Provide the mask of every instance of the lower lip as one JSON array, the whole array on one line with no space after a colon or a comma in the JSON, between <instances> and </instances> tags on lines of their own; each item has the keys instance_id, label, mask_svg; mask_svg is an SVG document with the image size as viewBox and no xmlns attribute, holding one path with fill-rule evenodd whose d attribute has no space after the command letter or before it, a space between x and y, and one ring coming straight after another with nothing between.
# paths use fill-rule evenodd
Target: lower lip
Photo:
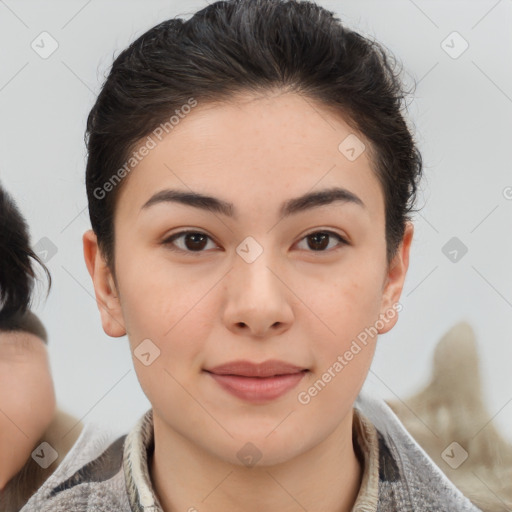
<instances>
[{"instance_id":1,"label":"lower lip","mask_svg":"<svg viewBox=\"0 0 512 512\"><path fill-rule=\"evenodd\" d=\"M231 375L220 375L207 372L227 391L241 399L253 403L264 403L280 397L298 385L304 376L306 371L296 373L292 374L261 378L253 377L246 377Z\"/></svg>"}]
</instances>

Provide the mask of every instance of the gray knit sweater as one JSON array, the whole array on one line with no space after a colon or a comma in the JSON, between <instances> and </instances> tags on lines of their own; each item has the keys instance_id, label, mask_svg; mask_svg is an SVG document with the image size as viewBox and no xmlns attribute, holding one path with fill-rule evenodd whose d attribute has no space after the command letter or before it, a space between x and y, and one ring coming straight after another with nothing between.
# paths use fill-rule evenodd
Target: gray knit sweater
<instances>
[{"instance_id":1,"label":"gray knit sweater","mask_svg":"<svg viewBox=\"0 0 512 512\"><path fill-rule=\"evenodd\" d=\"M153 437L152 410L150 409L127 435L117 437L90 424L85 426L79 438L62 463L20 512L105 512L110 511L133 512L163 512L152 487L148 469L148 456L154 448ZM419 511L454 512L458 511L481 512L447 478L409 434L386 403L362 390L354 405L354 418L359 418L361 429L368 435L373 432L374 448L366 453L363 460L364 466L363 485L353 510L358 512ZM372 443L370 435L363 443L367 449Z\"/></svg>"}]
</instances>

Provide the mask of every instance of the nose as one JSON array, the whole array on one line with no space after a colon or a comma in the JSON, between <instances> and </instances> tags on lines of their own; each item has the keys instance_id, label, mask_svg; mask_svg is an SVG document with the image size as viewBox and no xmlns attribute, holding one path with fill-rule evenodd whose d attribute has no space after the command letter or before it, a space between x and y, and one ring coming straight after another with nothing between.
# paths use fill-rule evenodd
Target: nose
<instances>
[{"instance_id":1,"label":"nose","mask_svg":"<svg viewBox=\"0 0 512 512\"><path fill-rule=\"evenodd\" d=\"M225 299L224 321L227 328L238 334L246 334L260 338L271 336L287 330L291 325L293 318L293 309L290 300L294 296L286 284L286 276L269 251L263 251L254 261L249 262L240 257L236 257L233 267L226 277L224 284Z\"/></svg>"}]
</instances>

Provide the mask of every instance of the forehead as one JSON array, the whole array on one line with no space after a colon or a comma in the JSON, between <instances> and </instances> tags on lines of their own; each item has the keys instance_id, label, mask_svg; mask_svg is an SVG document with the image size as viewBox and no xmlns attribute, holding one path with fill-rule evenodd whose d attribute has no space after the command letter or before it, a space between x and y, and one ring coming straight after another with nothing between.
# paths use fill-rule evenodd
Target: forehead
<instances>
[{"instance_id":1,"label":"forehead","mask_svg":"<svg viewBox=\"0 0 512 512\"><path fill-rule=\"evenodd\" d=\"M370 216L380 217L383 213L383 198L379 183L372 169L368 143L343 118L310 99L294 93L265 96L240 95L228 103L204 104L199 103L159 140L151 134L152 147L130 173L118 199L118 209L126 214L130 211L139 211L147 200L158 191L167 188L212 195L240 205L238 211L244 206L258 208L278 208L285 199L301 195L309 191L337 186L342 186L360 197L368 208ZM147 137L139 144L147 144Z\"/></svg>"}]
</instances>

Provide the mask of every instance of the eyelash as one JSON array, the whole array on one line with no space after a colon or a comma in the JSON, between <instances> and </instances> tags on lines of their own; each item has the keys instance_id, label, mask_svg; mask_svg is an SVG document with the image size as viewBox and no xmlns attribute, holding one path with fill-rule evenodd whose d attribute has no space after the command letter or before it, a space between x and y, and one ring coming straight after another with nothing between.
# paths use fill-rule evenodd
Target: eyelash
<instances>
[{"instance_id":1,"label":"eyelash","mask_svg":"<svg viewBox=\"0 0 512 512\"><path fill-rule=\"evenodd\" d=\"M191 230L186 230L173 234L161 243L173 251L198 255L207 251L204 250L198 251L193 251L181 249L173 245L174 241L188 234L192 234L203 235L212 240L212 238L204 232ZM327 253L340 248L345 245L350 245L345 239L335 232L327 230L319 230L308 233L301 240L301 241L315 234L326 234L335 238L341 243L333 249L316 251L312 250L306 251L313 253Z\"/></svg>"}]
</instances>

